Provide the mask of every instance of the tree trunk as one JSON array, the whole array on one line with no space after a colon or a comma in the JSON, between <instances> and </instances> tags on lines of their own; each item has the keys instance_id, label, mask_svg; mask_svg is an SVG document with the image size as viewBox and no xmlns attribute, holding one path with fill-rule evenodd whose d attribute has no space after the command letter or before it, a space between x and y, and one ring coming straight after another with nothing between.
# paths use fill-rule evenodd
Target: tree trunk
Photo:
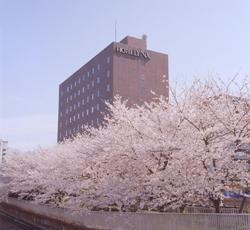
<instances>
[{"instance_id":1,"label":"tree trunk","mask_svg":"<svg viewBox=\"0 0 250 230\"><path fill-rule=\"evenodd\" d=\"M244 205L246 201L246 197L242 197L244 198L242 199L239 211L239 213L242 213L243 211Z\"/></svg>"},{"instance_id":2,"label":"tree trunk","mask_svg":"<svg viewBox=\"0 0 250 230\"><path fill-rule=\"evenodd\" d=\"M213 203L215 209L215 213L220 213L220 199L211 199Z\"/></svg>"},{"instance_id":3,"label":"tree trunk","mask_svg":"<svg viewBox=\"0 0 250 230\"><path fill-rule=\"evenodd\" d=\"M185 205L184 205L180 207L179 206L180 213L183 213L185 208Z\"/></svg>"}]
</instances>

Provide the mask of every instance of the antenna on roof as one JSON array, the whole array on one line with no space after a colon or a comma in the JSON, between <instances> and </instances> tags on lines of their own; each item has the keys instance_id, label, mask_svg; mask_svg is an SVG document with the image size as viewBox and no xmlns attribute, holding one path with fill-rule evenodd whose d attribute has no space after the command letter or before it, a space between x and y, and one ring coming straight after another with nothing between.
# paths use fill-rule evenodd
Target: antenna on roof
<instances>
[{"instance_id":1,"label":"antenna on roof","mask_svg":"<svg viewBox=\"0 0 250 230\"><path fill-rule=\"evenodd\" d=\"M115 42L117 42L117 20L115 20Z\"/></svg>"}]
</instances>

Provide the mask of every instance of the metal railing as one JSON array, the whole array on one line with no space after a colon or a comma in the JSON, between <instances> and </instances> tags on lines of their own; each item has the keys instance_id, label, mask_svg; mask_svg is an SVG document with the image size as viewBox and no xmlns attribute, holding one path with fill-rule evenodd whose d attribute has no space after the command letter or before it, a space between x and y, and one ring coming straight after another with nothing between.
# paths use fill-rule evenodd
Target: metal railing
<instances>
[{"instance_id":1,"label":"metal railing","mask_svg":"<svg viewBox=\"0 0 250 230\"><path fill-rule=\"evenodd\" d=\"M199 207L186 207L184 211L184 213L215 213L215 209L211 208ZM224 208L220 208L220 213L239 213L239 207L237 208L226 208L222 207ZM250 212L249 207L245 207L242 212L243 213L248 213Z\"/></svg>"},{"instance_id":2,"label":"metal railing","mask_svg":"<svg viewBox=\"0 0 250 230\"><path fill-rule=\"evenodd\" d=\"M166 229L169 230L173 229L180 230L249 230L250 228L250 215L246 215L224 214L181 214L179 215L174 215L170 217L166 224Z\"/></svg>"}]
</instances>

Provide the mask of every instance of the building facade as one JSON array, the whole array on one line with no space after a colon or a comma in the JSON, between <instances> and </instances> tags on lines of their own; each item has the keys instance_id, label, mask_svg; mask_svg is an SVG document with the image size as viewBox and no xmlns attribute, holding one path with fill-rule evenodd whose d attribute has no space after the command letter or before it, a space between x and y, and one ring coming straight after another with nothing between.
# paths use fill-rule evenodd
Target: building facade
<instances>
[{"instance_id":1,"label":"building facade","mask_svg":"<svg viewBox=\"0 0 250 230\"><path fill-rule=\"evenodd\" d=\"M168 98L169 93L168 86L168 55L153 51L147 49L146 39L140 39L128 36L119 42L113 42L63 82L59 85L59 102L58 125L58 133L57 140L60 142L67 138L71 138L83 130L85 125L90 126L97 127L101 124L106 113L106 108L105 101L112 102L116 95L120 95L122 99L128 100L128 105L140 104L154 100L154 98L161 95Z\"/></svg>"},{"instance_id":2,"label":"building facade","mask_svg":"<svg viewBox=\"0 0 250 230\"><path fill-rule=\"evenodd\" d=\"M7 153L8 147L8 141L5 141L0 139L0 163L2 163L3 162L5 157Z\"/></svg>"}]
</instances>

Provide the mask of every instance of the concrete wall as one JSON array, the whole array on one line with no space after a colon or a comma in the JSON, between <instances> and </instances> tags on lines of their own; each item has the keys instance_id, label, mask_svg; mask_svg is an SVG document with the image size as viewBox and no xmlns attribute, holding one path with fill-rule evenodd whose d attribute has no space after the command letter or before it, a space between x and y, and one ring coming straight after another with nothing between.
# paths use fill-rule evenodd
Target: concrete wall
<instances>
[{"instance_id":1,"label":"concrete wall","mask_svg":"<svg viewBox=\"0 0 250 230\"><path fill-rule=\"evenodd\" d=\"M43 205L37 205L22 201L17 201L19 200L9 198L8 200L1 202L0 207L0 213L9 217L17 221L26 223L30 226L34 226L33 230L34 229L42 229L47 230L51 229L58 230L102 230L100 229L107 230L104 228L90 228L85 225L83 220L78 216L74 216L74 214L65 209L53 208ZM1 230L1 225L0 228Z\"/></svg>"},{"instance_id":2,"label":"concrete wall","mask_svg":"<svg viewBox=\"0 0 250 230\"><path fill-rule=\"evenodd\" d=\"M120 230L250 230L250 215L244 214L188 214L166 213L129 213L107 212L80 212L74 211L74 212L64 209L52 208L42 205L36 205L26 202L11 199L1 204L0 211L6 212L11 215L42 227L45 229L93 229Z\"/></svg>"}]
</instances>

